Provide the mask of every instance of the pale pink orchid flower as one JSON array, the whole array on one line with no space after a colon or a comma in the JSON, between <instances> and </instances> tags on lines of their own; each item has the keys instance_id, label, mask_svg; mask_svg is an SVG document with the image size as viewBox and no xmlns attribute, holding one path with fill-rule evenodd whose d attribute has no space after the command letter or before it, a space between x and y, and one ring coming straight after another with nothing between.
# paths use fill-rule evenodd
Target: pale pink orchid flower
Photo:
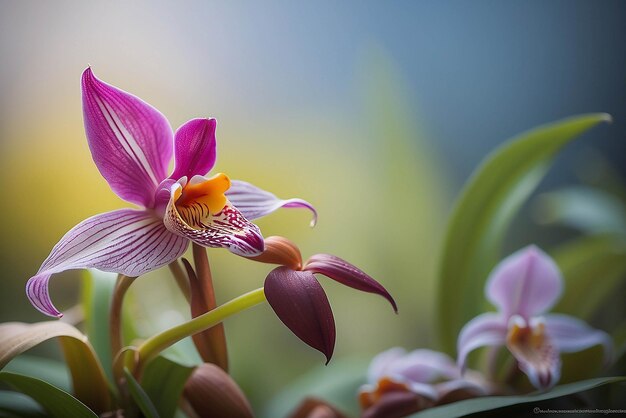
<instances>
[{"instance_id":1,"label":"pale pink orchid flower","mask_svg":"<svg viewBox=\"0 0 626 418\"><path fill-rule=\"evenodd\" d=\"M153 107L134 96L101 81L87 67L82 76L82 87L84 122L87 139L95 164L114 192L125 201L138 205L140 209L121 209L93 216L75 226L58 242L35 276L27 282L26 291L31 303L44 314L58 317L62 316L50 299L48 285L50 275L71 269L94 268L133 277L141 275L173 262L185 252L190 241L205 247L220 247L242 256L256 256L264 250L264 241L259 228L250 221L270 213L282 207L304 207L313 211L313 225L317 216L315 209L306 201L299 199L283 200L246 182L229 179L225 174L219 173L209 178L204 176L214 167L216 159L216 119L193 119L185 123L174 133L165 117ZM166 174L173 154L175 167L171 175Z\"/></svg>"},{"instance_id":2,"label":"pale pink orchid flower","mask_svg":"<svg viewBox=\"0 0 626 418\"><path fill-rule=\"evenodd\" d=\"M364 412L364 417L373 418L397 416L404 416L432 406L489 394L492 388L479 372L469 370L463 375L452 358L443 353L427 349L419 349L409 352L402 348L396 347L378 354L371 362L368 371L368 383L360 387L359 400Z\"/></svg>"},{"instance_id":3,"label":"pale pink orchid flower","mask_svg":"<svg viewBox=\"0 0 626 418\"><path fill-rule=\"evenodd\" d=\"M506 346L517 361L520 369L527 375L531 383L538 389L549 389L559 381L561 370L560 353L580 351L596 345L603 345L605 360L609 363L612 356L612 340L605 332L593 328L581 320L568 315L547 313L554 305L562 293L563 281L560 270L552 258L535 246L531 245L518 251L504 259L495 267L487 281L485 290L487 299L498 308L498 312L484 313L469 321L460 332L457 344L459 368L465 368L468 354L479 347L490 346Z\"/></svg>"}]
</instances>

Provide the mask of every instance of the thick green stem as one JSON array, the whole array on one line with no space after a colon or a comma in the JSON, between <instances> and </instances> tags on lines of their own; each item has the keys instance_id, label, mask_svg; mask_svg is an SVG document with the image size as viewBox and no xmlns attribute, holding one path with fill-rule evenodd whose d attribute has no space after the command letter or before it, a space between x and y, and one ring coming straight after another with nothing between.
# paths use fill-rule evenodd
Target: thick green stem
<instances>
[{"instance_id":1,"label":"thick green stem","mask_svg":"<svg viewBox=\"0 0 626 418\"><path fill-rule=\"evenodd\" d=\"M113 359L123 347L122 334L122 309L124 297L127 291L133 282L135 278L119 274L117 280L114 290L111 303L109 322L110 342L112 357Z\"/></svg>"},{"instance_id":2,"label":"thick green stem","mask_svg":"<svg viewBox=\"0 0 626 418\"><path fill-rule=\"evenodd\" d=\"M179 341L214 326L230 316L266 301L266 299L263 288L259 288L238 297L212 310L189 321L167 330L148 339L140 345L137 351L137 362L135 374L140 375L143 367L148 361L155 357L162 351Z\"/></svg>"}]
</instances>

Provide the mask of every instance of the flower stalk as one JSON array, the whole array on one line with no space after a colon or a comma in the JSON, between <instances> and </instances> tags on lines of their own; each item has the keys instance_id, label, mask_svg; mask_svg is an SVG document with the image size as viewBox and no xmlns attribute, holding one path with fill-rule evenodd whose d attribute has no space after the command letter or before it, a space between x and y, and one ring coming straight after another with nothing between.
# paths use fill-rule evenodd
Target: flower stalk
<instances>
[{"instance_id":1,"label":"flower stalk","mask_svg":"<svg viewBox=\"0 0 626 418\"><path fill-rule=\"evenodd\" d=\"M181 292L185 298L188 303L191 301L191 295L190 286L187 277L184 272L178 260L174 260L173 262L168 265L169 268Z\"/></svg>"},{"instance_id":2,"label":"flower stalk","mask_svg":"<svg viewBox=\"0 0 626 418\"><path fill-rule=\"evenodd\" d=\"M155 357L164 350L182 339L211 328L225 319L233 315L266 301L265 293L263 288L259 288L242 295L206 313L177 326L164 331L144 341L137 349L137 362L135 366L135 375L140 375L143 367L147 362Z\"/></svg>"},{"instance_id":3,"label":"flower stalk","mask_svg":"<svg viewBox=\"0 0 626 418\"><path fill-rule=\"evenodd\" d=\"M122 312L123 300L127 291L133 282L135 278L119 274L117 280L114 290L111 303L109 322L110 342L112 357L113 359L119 353L123 346L122 337Z\"/></svg>"}]
</instances>

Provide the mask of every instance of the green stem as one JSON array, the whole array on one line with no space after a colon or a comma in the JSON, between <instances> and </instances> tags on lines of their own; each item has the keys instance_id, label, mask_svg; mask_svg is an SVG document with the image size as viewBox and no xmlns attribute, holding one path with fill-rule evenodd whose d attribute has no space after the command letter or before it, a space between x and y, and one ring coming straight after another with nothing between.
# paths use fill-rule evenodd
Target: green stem
<instances>
[{"instance_id":1,"label":"green stem","mask_svg":"<svg viewBox=\"0 0 626 418\"><path fill-rule=\"evenodd\" d=\"M179 341L185 338L212 327L221 322L228 317L266 301L266 299L263 288L259 288L238 297L206 313L177 326L164 331L148 339L138 347L137 354L138 362L136 366L136 375L140 375L143 367L148 361L155 357L162 351Z\"/></svg>"}]
</instances>

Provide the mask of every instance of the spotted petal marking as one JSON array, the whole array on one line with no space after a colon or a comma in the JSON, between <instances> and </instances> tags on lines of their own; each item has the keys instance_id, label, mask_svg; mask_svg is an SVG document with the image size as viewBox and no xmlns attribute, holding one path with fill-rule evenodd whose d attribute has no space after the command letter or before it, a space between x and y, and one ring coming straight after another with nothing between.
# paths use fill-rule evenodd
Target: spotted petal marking
<instances>
[{"instance_id":1,"label":"spotted petal marking","mask_svg":"<svg viewBox=\"0 0 626 418\"><path fill-rule=\"evenodd\" d=\"M236 254L248 257L260 254L264 248L264 241L258 226L250 222L234 207L225 198L225 205L216 214L211 211L211 204L198 199L188 202L184 206L176 204L183 192L183 187L179 182L171 186L171 194L164 217L164 224L169 230L194 242L205 247L226 248Z\"/></svg>"}]
</instances>

